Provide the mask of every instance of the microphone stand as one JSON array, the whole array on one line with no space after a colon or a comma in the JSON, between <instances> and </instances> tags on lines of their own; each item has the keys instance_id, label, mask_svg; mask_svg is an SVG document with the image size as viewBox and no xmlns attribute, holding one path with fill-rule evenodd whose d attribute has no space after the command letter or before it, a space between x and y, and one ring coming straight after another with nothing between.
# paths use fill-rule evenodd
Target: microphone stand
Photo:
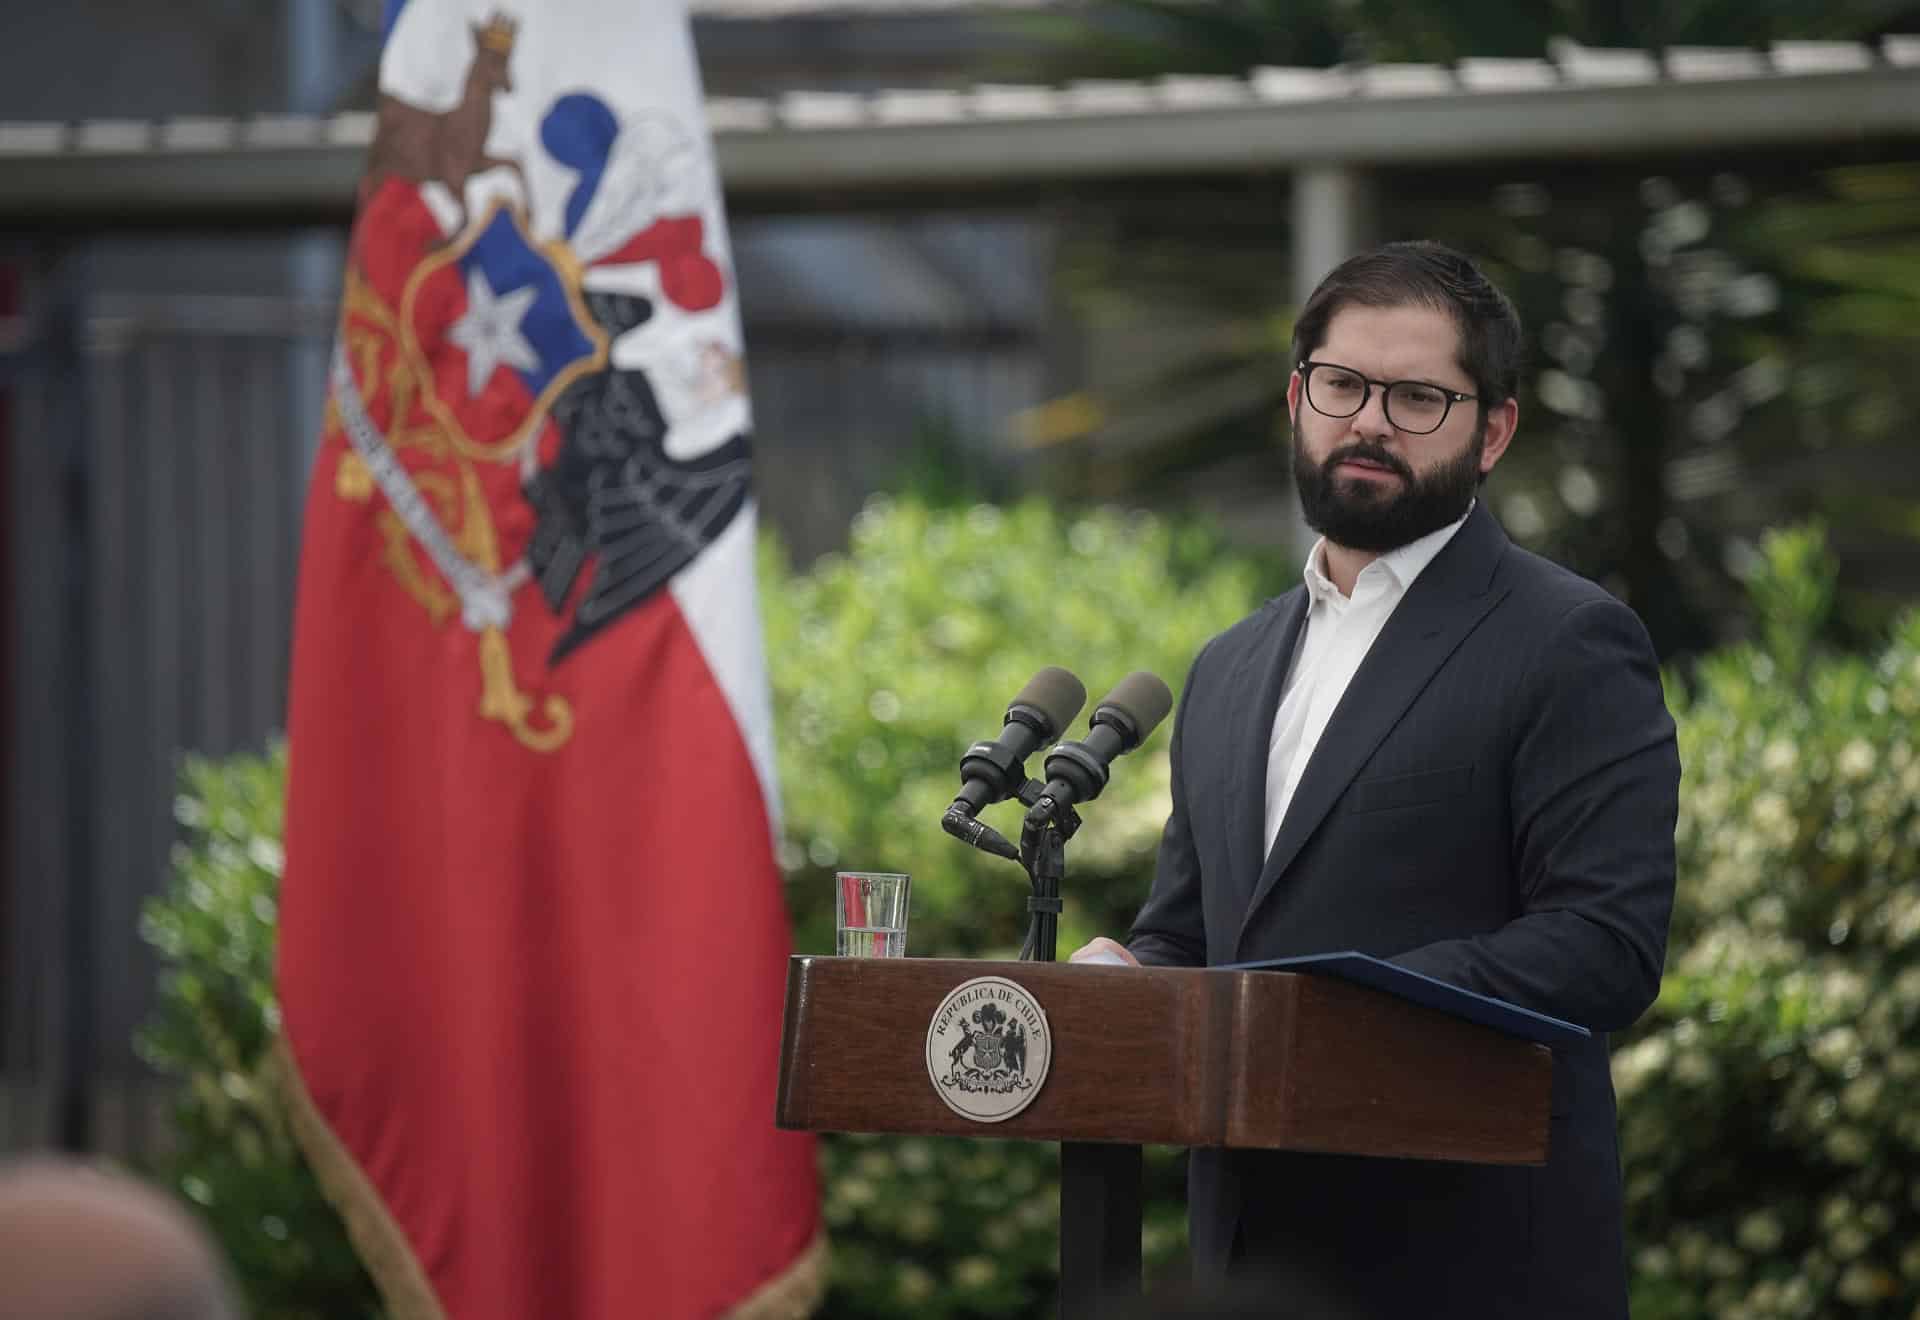
<instances>
[{"instance_id":1,"label":"microphone stand","mask_svg":"<svg viewBox=\"0 0 1920 1320\"><path fill-rule=\"evenodd\" d=\"M1023 825L1019 855L1033 890L1027 904L1031 915L1029 933L1021 955L1022 961L1056 961L1058 919L1063 907L1062 892L1065 875L1065 844L1080 827L1081 819L1070 804L1059 803L1045 793L1045 786L1038 781L1029 779L1017 796L1030 809Z\"/></svg>"},{"instance_id":2,"label":"microphone stand","mask_svg":"<svg viewBox=\"0 0 1920 1320\"><path fill-rule=\"evenodd\" d=\"M1137 1145L1062 1141L1061 1145L1060 1314L1063 1320L1088 1320L1104 1314L1115 1298L1139 1296L1142 1282L1142 1148ZM1023 960L1047 962L1056 960L1057 928L1065 869L1065 845L1082 823L1072 804L1054 800L1037 781L1029 781L1018 796L1030 808L1022 828L1020 855L1034 889L1028 903L1033 918Z\"/></svg>"},{"instance_id":3,"label":"microphone stand","mask_svg":"<svg viewBox=\"0 0 1920 1320\"><path fill-rule=\"evenodd\" d=\"M1056 961L1058 919L1063 907L1061 895L1065 873L1065 845L1082 823L1071 805L1054 803L1039 780L1027 779L1014 795L1029 811L1018 850L988 825L951 806L941 821L945 832L980 851L1019 862L1028 875L1032 893L1027 902L1031 923L1019 957L1023 961ZM1048 806L1037 821L1033 809L1044 801Z\"/></svg>"},{"instance_id":4,"label":"microphone stand","mask_svg":"<svg viewBox=\"0 0 1920 1320\"><path fill-rule=\"evenodd\" d=\"M1105 1313L1116 1298L1138 1297L1142 1286L1142 1149L1138 1145L1079 1142L1060 1143L1060 1315L1063 1320L1094 1320ZM1007 840L981 822L951 808L942 822L947 833L982 851L1019 860L1031 883L1029 932L1020 954L1020 961L1056 962L1058 921L1065 870L1065 845L1082 823L1073 806L1048 796L1042 781L1027 779L1015 795L1027 809L1017 855Z\"/></svg>"}]
</instances>

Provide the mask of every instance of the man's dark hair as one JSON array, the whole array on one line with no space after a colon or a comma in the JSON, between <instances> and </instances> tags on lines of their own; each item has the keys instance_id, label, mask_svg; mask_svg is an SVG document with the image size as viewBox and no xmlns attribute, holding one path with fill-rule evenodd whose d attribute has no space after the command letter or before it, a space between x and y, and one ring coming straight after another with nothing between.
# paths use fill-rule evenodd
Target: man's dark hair
<instances>
[{"instance_id":1,"label":"man's dark hair","mask_svg":"<svg viewBox=\"0 0 1920 1320\"><path fill-rule=\"evenodd\" d=\"M1517 394L1523 355L1522 326L1511 301L1464 255L1435 241L1421 240L1390 243L1350 258L1325 277L1307 301L1293 328L1293 362L1311 357L1323 344L1332 316L1349 304L1381 308L1412 304L1429 307L1452 318L1460 334L1460 366L1473 380L1483 410Z\"/></svg>"}]
</instances>

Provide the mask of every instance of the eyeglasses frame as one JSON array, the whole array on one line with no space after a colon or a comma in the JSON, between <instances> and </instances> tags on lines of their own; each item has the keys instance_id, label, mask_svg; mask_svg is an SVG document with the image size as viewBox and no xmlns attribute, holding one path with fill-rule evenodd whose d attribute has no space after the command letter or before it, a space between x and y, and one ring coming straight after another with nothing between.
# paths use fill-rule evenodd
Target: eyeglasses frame
<instances>
[{"instance_id":1,"label":"eyeglasses frame","mask_svg":"<svg viewBox=\"0 0 1920 1320\"><path fill-rule=\"evenodd\" d=\"M1389 382L1367 377L1355 369L1340 364L1309 359L1299 360L1295 368L1301 375L1302 395L1315 411L1334 420L1354 417L1365 408L1375 385L1382 390L1383 414L1390 425L1410 435L1426 435L1435 433L1444 426L1455 404L1468 401L1478 401L1480 396L1453 390L1430 381L1406 379ZM1442 392L1447 401L1438 422L1426 430L1415 430L1402 426L1392 418L1389 405L1390 391L1400 384L1416 385ZM1350 412L1342 414L1329 413L1311 400L1310 376L1313 369L1322 367L1346 372L1363 381L1363 391L1359 404Z\"/></svg>"}]
</instances>

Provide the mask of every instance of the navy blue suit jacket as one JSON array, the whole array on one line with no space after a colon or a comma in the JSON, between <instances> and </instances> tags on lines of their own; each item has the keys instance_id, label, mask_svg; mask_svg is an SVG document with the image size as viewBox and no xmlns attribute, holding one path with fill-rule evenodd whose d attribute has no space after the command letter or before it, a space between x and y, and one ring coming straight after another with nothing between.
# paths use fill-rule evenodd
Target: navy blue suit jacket
<instances>
[{"instance_id":1,"label":"navy blue suit jacket","mask_svg":"<svg viewBox=\"0 0 1920 1320\"><path fill-rule=\"evenodd\" d=\"M1672 900L1679 758L1654 654L1637 616L1597 586L1511 544L1482 503L1414 583L1362 662L1317 745L1270 852L1261 853L1270 731L1309 603L1303 586L1279 597L1202 648L1184 686L1171 746L1173 799L1152 890L1127 941L1142 962L1194 966L1354 949L1593 1029L1591 1041L1556 1052L1548 1164L1534 1169L1298 1153L1193 1151L1189 1179L1192 1246L1197 1272L1273 1270L1346 1296L1357 1314L1619 1320L1627 1314L1620 1169L1606 1034L1637 1019L1658 992Z\"/></svg>"}]
</instances>

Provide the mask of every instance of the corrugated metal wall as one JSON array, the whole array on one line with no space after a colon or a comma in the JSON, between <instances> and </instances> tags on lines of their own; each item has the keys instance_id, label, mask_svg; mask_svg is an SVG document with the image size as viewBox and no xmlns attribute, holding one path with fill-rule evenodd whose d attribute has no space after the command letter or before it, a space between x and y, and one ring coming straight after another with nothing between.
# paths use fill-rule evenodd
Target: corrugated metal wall
<instances>
[{"instance_id":1,"label":"corrugated metal wall","mask_svg":"<svg viewBox=\"0 0 1920 1320\"><path fill-rule=\"evenodd\" d=\"M156 968L137 931L141 903L162 884L174 835L172 804L178 759L187 749L217 755L260 746L282 720L297 533L298 453L279 408L295 349L327 342L332 309L267 299L102 297L80 300L40 322L31 358L16 380L11 472L18 631L11 884L4 1058L12 1113L0 1113L0 1140L16 1146L71 1139L137 1158L157 1140L157 1096L132 1051L133 1034L150 1009Z\"/></svg>"}]
</instances>

